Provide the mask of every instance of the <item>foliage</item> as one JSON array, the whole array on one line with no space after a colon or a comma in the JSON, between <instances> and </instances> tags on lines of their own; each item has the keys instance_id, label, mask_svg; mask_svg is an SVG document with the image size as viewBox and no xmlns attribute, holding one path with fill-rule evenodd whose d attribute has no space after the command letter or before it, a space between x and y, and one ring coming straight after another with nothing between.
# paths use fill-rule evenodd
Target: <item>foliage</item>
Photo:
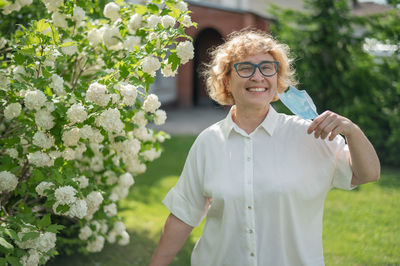
<instances>
[{"instance_id":1,"label":"foliage","mask_svg":"<svg viewBox=\"0 0 400 266\"><path fill-rule=\"evenodd\" d=\"M134 181L133 177L146 171L146 165L161 155L161 143L169 136L163 132L156 132L147 128L148 121L163 125L166 118L156 95L149 94L148 90L156 72L160 69L164 76L174 76L178 66L193 58L193 48L190 37L184 33L184 29L196 24L191 22L186 3L176 0L159 0L147 1L145 5L134 5L119 1L109 3L104 6L104 18L92 19L99 16L98 1L82 1L42 0L48 13L41 13L44 17L19 26L15 32L3 34L0 40L0 171L0 265L34 265L43 264L61 250L68 253L77 250L85 253L101 251L105 241L127 245L130 237L117 213L120 200L126 197ZM33 0L18 0L14 2L0 1L3 15L10 21L31 4Z\"/></svg>"},{"instance_id":2,"label":"foliage","mask_svg":"<svg viewBox=\"0 0 400 266\"><path fill-rule=\"evenodd\" d=\"M399 113L400 92L398 80L400 71L399 58L399 50L390 56L380 56L368 52L365 48L367 38L372 38L383 43L391 43L398 46L400 33L398 21L399 17L399 9L376 16L366 17L355 17L351 15L348 1L318 0L310 0L305 2L307 8L305 12L281 9L276 6L270 9L276 18L276 24L272 25L272 31L282 42L287 43L292 50L296 60L294 64L300 83L299 87L308 91L314 100L320 112L327 109L332 110L348 117L359 125L371 140L376 148L381 159L385 164L400 165L398 158L400 141L399 126Z\"/></svg>"}]
</instances>

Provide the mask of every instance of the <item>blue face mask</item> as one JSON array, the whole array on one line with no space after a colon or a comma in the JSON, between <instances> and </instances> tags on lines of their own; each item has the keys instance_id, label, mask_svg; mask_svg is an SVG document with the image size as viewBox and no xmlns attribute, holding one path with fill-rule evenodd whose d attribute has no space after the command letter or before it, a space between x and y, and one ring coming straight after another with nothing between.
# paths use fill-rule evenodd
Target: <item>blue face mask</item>
<instances>
[{"instance_id":1,"label":"blue face mask","mask_svg":"<svg viewBox=\"0 0 400 266\"><path fill-rule=\"evenodd\" d=\"M316 107L311 98L305 90L299 90L292 86L288 86L290 88L283 93L277 93L282 103L292 112L300 117L304 119L312 119L317 118L318 114L316 110Z\"/></svg>"}]
</instances>

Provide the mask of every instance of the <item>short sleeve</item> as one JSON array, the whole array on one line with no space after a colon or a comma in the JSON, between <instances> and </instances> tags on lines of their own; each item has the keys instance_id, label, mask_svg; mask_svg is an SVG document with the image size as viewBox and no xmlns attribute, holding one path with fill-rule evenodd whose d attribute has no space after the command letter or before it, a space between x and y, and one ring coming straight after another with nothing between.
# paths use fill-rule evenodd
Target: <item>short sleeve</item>
<instances>
[{"instance_id":1,"label":"short sleeve","mask_svg":"<svg viewBox=\"0 0 400 266\"><path fill-rule=\"evenodd\" d=\"M352 176L353 176L352 170L350 164L350 154L348 146L345 142L344 138L341 136L337 136L334 141L336 145L335 146L335 151L334 166L332 174L332 186L338 188L350 190L356 187L351 185Z\"/></svg>"},{"instance_id":2,"label":"short sleeve","mask_svg":"<svg viewBox=\"0 0 400 266\"><path fill-rule=\"evenodd\" d=\"M209 203L208 198L204 196L203 190L204 156L202 156L201 148L198 142L196 141L191 148L187 158L181 175L176 185L168 193L163 200L163 204L178 218L187 224L193 227L198 226L208 210Z\"/></svg>"}]
</instances>

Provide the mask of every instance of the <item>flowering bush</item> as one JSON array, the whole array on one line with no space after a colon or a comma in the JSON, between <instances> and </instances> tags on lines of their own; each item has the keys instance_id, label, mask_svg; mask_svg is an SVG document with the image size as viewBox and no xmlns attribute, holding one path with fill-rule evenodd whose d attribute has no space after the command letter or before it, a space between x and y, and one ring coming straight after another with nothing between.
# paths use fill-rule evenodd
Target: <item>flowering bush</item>
<instances>
[{"instance_id":1,"label":"flowering bush","mask_svg":"<svg viewBox=\"0 0 400 266\"><path fill-rule=\"evenodd\" d=\"M125 245L130 241L125 226L117 214L119 200L127 196L135 176L146 171L146 164L161 155L161 144L168 135L163 132L156 132L146 127L150 121L160 126L166 119L166 112L160 109L158 97L148 91L157 71L161 70L164 76L174 76L178 66L193 57L193 47L191 41L177 42L189 38L183 30L192 25L186 3L179 0L159 0L147 1L145 5L134 5L118 1L109 3L104 7L104 18L92 19L93 1L42 0L49 13L47 18L32 21L28 27L22 26L10 39L0 38L0 165L0 264L25 265L43 265L49 258L58 254L57 249L72 244L82 252L100 252L105 241ZM13 16L23 7L32 4L32 0L17 0L2 7L2 15Z\"/></svg>"}]
</instances>

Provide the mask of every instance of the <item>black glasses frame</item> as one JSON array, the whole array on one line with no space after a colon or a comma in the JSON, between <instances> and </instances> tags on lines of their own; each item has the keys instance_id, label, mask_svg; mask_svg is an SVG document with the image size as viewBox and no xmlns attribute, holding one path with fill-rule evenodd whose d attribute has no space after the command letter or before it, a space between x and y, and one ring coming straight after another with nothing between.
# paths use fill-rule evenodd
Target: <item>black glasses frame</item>
<instances>
[{"instance_id":1,"label":"black glasses frame","mask_svg":"<svg viewBox=\"0 0 400 266\"><path fill-rule=\"evenodd\" d=\"M269 77L273 76L277 73L279 66L279 62L277 61L263 61L258 64L250 63L252 62L239 62L234 64L234 67L238 75L243 78L247 78L252 77L255 73L256 69L258 68L260 72L263 76ZM242 64L252 65L253 66L253 70L251 74L249 75L244 76L239 74L238 67L238 66ZM261 65L265 63L273 63L276 65L275 72L272 74L268 75L264 74L262 70L261 69Z\"/></svg>"}]
</instances>

